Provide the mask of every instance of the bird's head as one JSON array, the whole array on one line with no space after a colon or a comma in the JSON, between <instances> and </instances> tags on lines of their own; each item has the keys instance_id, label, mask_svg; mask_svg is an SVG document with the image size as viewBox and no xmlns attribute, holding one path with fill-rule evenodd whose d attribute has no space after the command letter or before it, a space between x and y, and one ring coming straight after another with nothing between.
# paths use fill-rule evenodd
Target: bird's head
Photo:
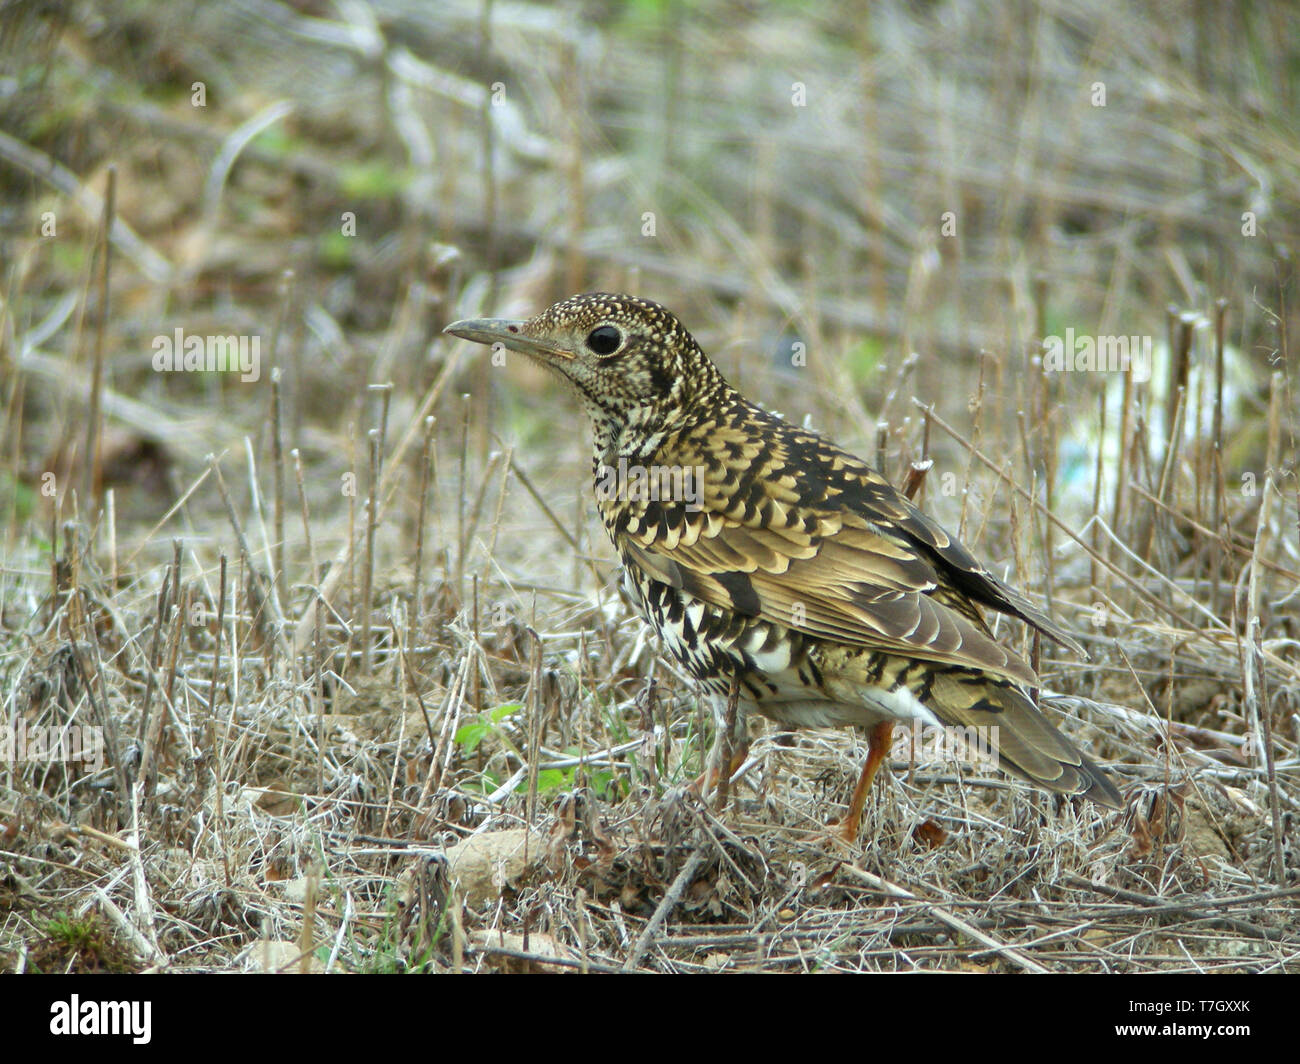
<instances>
[{"instance_id":1,"label":"bird's head","mask_svg":"<svg viewBox=\"0 0 1300 1064\"><path fill-rule=\"evenodd\" d=\"M572 296L529 320L483 319L456 321L443 331L461 338L526 354L562 375L580 395L597 431L597 444L623 450L632 439L646 439L679 423L702 398L725 386L719 373L676 317L659 304L628 295L595 293Z\"/></svg>"}]
</instances>

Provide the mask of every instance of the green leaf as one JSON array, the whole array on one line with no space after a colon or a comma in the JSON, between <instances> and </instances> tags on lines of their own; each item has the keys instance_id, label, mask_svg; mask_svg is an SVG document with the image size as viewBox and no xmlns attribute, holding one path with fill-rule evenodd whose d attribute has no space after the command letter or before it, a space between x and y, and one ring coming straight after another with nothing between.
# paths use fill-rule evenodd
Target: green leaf
<instances>
[{"instance_id":1,"label":"green leaf","mask_svg":"<svg viewBox=\"0 0 1300 1064\"><path fill-rule=\"evenodd\" d=\"M521 703L505 703L477 715L475 719L459 727L453 737L453 742L471 752L505 720L522 709Z\"/></svg>"},{"instance_id":2,"label":"green leaf","mask_svg":"<svg viewBox=\"0 0 1300 1064\"><path fill-rule=\"evenodd\" d=\"M521 703L514 702L502 704L486 712L492 723L499 724L513 714L521 711L523 707Z\"/></svg>"},{"instance_id":3,"label":"green leaf","mask_svg":"<svg viewBox=\"0 0 1300 1064\"><path fill-rule=\"evenodd\" d=\"M547 769L538 771L537 782L538 793L549 793L567 789L571 783L572 777L572 770L553 769Z\"/></svg>"},{"instance_id":4,"label":"green leaf","mask_svg":"<svg viewBox=\"0 0 1300 1064\"><path fill-rule=\"evenodd\" d=\"M454 734L454 742L458 745L462 746L468 751L474 750L479 744L491 731L491 727L487 724L479 721L460 726Z\"/></svg>"}]
</instances>

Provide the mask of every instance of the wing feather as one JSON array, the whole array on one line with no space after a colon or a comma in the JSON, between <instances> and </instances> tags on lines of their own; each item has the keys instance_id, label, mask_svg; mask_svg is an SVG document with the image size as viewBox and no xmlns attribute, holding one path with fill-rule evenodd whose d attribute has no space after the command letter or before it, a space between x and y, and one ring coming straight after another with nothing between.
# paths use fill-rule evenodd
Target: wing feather
<instances>
[{"instance_id":1,"label":"wing feather","mask_svg":"<svg viewBox=\"0 0 1300 1064\"><path fill-rule=\"evenodd\" d=\"M663 503L610 529L625 559L659 580L711 604L827 640L987 672L1025 685L1037 683L1028 663L993 639L980 611L980 605L1014 615L1082 654L1081 647L1061 628L981 566L967 550L864 463L819 437L750 406L733 423L702 422L655 456L661 464L703 469L702 509L691 511ZM753 422L764 422L767 431L754 433Z\"/></svg>"}]
</instances>

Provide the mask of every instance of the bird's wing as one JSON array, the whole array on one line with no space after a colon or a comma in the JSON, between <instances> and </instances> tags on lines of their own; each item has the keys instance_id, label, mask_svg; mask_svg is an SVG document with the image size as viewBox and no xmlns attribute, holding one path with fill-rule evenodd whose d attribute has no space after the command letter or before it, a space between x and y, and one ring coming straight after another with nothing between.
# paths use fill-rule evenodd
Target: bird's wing
<instances>
[{"instance_id":1,"label":"bird's wing","mask_svg":"<svg viewBox=\"0 0 1300 1064\"><path fill-rule=\"evenodd\" d=\"M694 507L655 504L624 515L610 532L630 560L658 579L714 605L798 630L814 637L989 672L1023 684L1037 683L1028 663L993 640L979 610L981 605L1014 615L1082 654L1082 649L1062 629L982 567L966 549L863 462L818 436L750 407L745 416L763 420L765 432L756 433L716 422L701 426L660 455L665 464L696 467L702 479Z\"/></svg>"},{"instance_id":2,"label":"bird's wing","mask_svg":"<svg viewBox=\"0 0 1300 1064\"><path fill-rule=\"evenodd\" d=\"M1029 664L994 640L972 606L941 586L932 567L906 546L851 517L830 535L790 534L711 515L672 541L650 534L623 536L620 543L630 562L658 580L713 605L799 631L816 638L987 672L1024 684L1037 683Z\"/></svg>"}]
</instances>

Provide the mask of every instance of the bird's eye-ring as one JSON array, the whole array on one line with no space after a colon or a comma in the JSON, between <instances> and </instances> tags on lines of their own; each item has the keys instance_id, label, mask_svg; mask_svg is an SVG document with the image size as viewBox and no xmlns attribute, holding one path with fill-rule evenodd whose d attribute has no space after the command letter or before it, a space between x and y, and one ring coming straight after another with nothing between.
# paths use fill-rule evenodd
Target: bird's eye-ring
<instances>
[{"instance_id":1,"label":"bird's eye-ring","mask_svg":"<svg viewBox=\"0 0 1300 1064\"><path fill-rule=\"evenodd\" d=\"M594 353L600 356L606 356L612 354L622 345L623 339L622 333L617 327L610 325L603 325L593 329L586 339L586 346Z\"/></svg>"}]
</instances>

